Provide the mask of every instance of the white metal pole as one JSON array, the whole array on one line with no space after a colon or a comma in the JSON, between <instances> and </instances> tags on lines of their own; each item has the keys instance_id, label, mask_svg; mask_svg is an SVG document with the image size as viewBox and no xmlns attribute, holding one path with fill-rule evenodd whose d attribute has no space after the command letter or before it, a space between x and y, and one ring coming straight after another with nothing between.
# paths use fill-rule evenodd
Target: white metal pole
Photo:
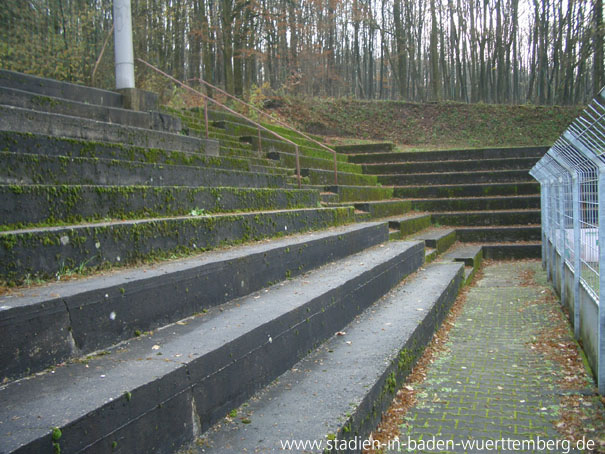
<instances>
[{"instance_id":1,"label":"white metal pole","mask_svg":"<svg viewBox=\"0 0 605 454\"><path fill-rule=\"evenodd\" d=\"M131 4L130 0L114 0L113 4L114 24L115 60L116 89L135 88L134 71L134 59L132 35Z\"/></svg>"}]
</instances>

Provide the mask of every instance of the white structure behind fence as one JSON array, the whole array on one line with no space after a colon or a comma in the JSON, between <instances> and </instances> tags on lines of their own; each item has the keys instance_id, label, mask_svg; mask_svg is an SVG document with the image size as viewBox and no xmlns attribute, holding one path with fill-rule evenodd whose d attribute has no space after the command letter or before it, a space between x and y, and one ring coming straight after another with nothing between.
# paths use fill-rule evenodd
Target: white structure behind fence
<instances>
[{"instance_id":1,"label":"white structure behind fence","mask_svg":"<svg viewBox=\"0 0 605 454\"><path fill-rule=\"evenodd\" d=\"M590 361L597 371L599 392L605 395L605 307L601 310L600 302L605 300L605 272L600 272L601 264L605 265L605 248L598 247L605 243L605 87L600 93L529 172L541 184L542 244L542 259L555 288L560 292L561 302L570 309L576 338L581 339Z\"/></svg>"}]
</instances>

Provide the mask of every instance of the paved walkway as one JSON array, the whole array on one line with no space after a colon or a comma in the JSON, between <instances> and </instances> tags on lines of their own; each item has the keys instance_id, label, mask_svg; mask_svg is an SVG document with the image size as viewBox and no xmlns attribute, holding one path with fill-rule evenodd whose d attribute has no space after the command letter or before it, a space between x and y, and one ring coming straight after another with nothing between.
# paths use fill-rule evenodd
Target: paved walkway
<instances>
[{"instance_id":1,"label":"paved walkway","mask_svg":"<svg viewBox=\"0 0 605 454\"><path fill-rule=\"evenodd\" d=\"M572 379L572 386L565 386L566 372L542 347L548 344L544 327L550 327L555 332L568 336L557 304L553 299L539 262L500 262L484 267L483 276L469 292L463 308L450 332L446 350L438 354L426 372L426 378L416 391L417 402L407 413L400 431L400 443L406 443L410 440L418 442L416 452L569 452L558 429L572 431L574 421L581 421L582 429L590 438L600 438L603 420L595 420L594 412L599 410L600 404L595 396L584 397L581 393L591 394L594 386L584 374ZM519 444L511 440L534 440L537 444ZM475 441L474 449L461 444ZM540 441L552 440L550 445L538 445Z\"/></svg>"}]
</instances>

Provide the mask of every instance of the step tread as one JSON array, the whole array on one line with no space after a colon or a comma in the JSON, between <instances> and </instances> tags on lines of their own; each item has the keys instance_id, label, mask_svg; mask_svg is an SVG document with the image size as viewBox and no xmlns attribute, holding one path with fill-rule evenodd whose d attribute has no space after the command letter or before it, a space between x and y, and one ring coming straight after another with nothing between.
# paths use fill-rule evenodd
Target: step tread
<instances>
[{"instance_id":1,"label":"step tread","mask_svg":"<svg viewBox=\"0 0 605 454\"><path fill-rule=\"evenodd\" d=\"M445 161L441 160L427 161L407 161L403 162L399 161L370 162L366 163L357 163L355 164L366 166L377 166L390 165L390 164L406 166L421 165L428 165L432 164L439 165L454 163L468 163L477 162L477 159L453 159ZM481 159L481 162L491 162L514 161L530 161L534 164L539 158L537 157L510 157L506 158L485 158Z\"/></svg>"},{"instance_id":2,"label":"step tread","mask_svg":"<svg viewBox=\"0 0 605 454\"><path fill-rule=\"evenodd\" d=\"M0 387L0 400L4 403L0 409L0 420L3 424L2 446L9 451L29 442L48 435L51 427L63 427L106 405L118 405L126 392L139 392L141 387L152 385L172 373L179 387L187 389L193 386L188 377L187 366L199 358L265 326L269 322L301 308L316 297L411 249L418 247L416 242L397 242L378 246L314 270L304 275L209 310L202 316L194 317L147 335L121 344L108 355L91 358L88 364L74 362L28 379L16 381ZM159 392L149 401L137 404L152 409L168 397ZM280 332L261 334L269 344ZM169 392L172 397L176 390L171 386Z\"/></svg>"},{"instance_id":3,"label":"step tread","mask_svg":"<svg viewBox=\"0 0 605 454\"><path fill-rule=\"evenodd\" d=\"M225 452L225 446L232 452L282 452L279 440L293 440L302 439L326 441L326 435L339 433L349 418L378 386L382 386L385 370L396 360L400 350L413 338L418 326L423 322L439 298L462 271L462 265L450 263L429 265L366 310L343 330L344 335L334 336L280 377L277 382L261 392L249 401L249 406L241 409L240 414L250 414L250 423L245 425L238 422L222 423L208 432L204 439L209 444L204 447L204 452ZM366 406L371 407L373 402L367 402ZM360 414L357 419L361 419L366 415ZM304 419L303 415L315 415Z\"/></svg>"}]
</instances>

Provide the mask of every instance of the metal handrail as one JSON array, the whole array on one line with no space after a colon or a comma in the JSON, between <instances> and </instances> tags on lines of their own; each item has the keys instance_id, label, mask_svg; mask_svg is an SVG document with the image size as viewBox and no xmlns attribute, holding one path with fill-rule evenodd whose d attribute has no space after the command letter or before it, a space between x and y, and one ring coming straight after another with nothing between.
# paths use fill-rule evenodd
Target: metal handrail
<instances>
[{"instance_id":1,"label":"metal handrail","mask_svg":"<svg viewBox=\"0 0 605 454\"><path fill-rule=\"evenodd\" d=\"M262 110L236 97L206 81L200 78L189 79L194 80L199 82L242 104L277 123L281 126L286 128L300 135L309 141L310 141L329 151L333 154L334 162L334 173L335 185L338 185L337 153L335 150L309 136L305 133L296 129L290 125L276 118ZM259 130L259 144L261 139Z\"/></svg>"},{"instance_id":2,"label":"metal handrail","mask_svg":"<svg viewBox=\"0 0 605 454\"><path fill-rule=\"evenodd\" d=\"M260 138L260 131L261 129L268 132L279 139L293 145L295 149L296 163L296 173L299 190L301 187L300 160L299 159L299 148L298 144L259 124L242 114L233 110L216 100L210 97L180 81L156 67L138 57L137 60L186 89L198 95L204 99L205 109L206 132L206 136L208 139L208 101L209 101L221 107L230 113L246 120L256 126L259 131L259 140Z\"/></svg>"}]
</instances>

